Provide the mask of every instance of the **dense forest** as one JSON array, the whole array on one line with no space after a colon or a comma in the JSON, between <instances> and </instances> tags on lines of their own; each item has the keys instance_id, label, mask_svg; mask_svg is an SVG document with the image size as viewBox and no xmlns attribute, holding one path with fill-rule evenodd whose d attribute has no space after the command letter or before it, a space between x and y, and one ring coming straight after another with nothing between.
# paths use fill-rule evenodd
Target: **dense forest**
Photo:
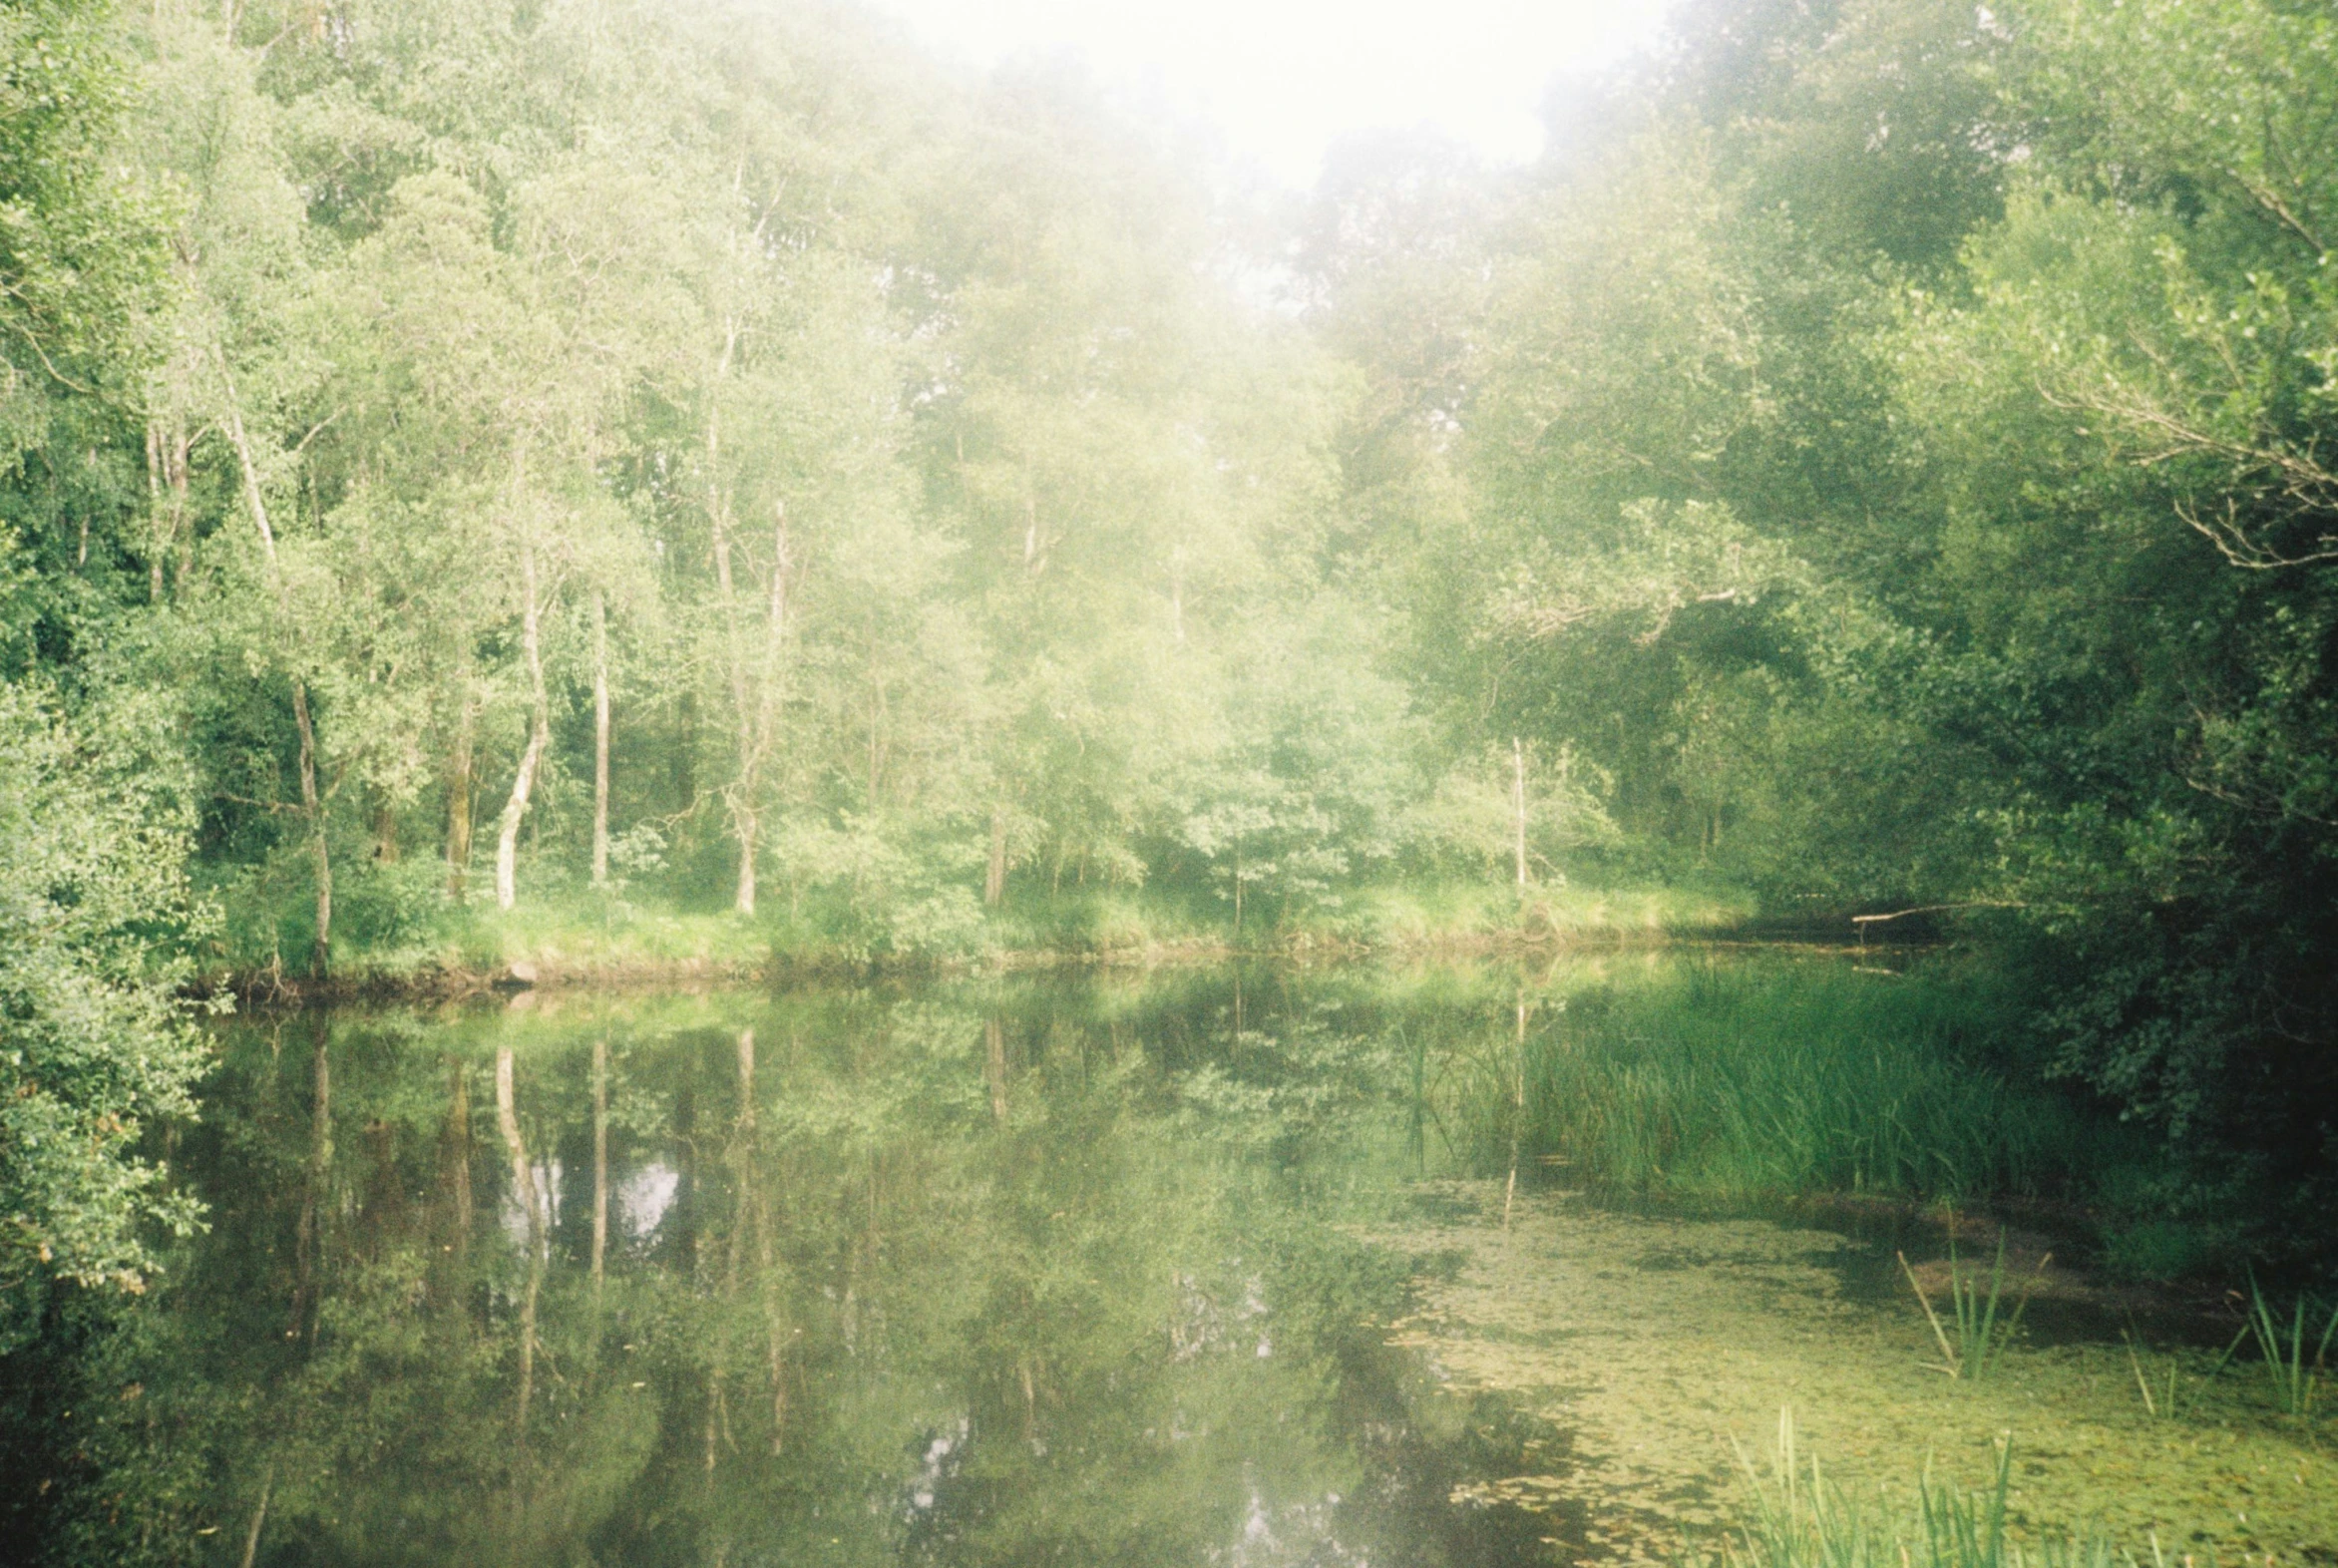
<instances>
[{"instance_id":1,"label":"dense forest","mask_svg":"<svg viewBox=\"0 0 2338 1568\"><path fill-rule=\"evenodd\" d=\"M811 961L935 964L1063 939L1074 910L1179 911L1235 946L1385 939L1389 890L1535 940L1579 889L1715 890L1775 928L1953 933L2007 977L2003 1056L2166 1140L2165 1210L2248 1214L2259 1259L2304 1262L2338 1185L2338 17L2305 0L1693 0L1650 56L1552 94L1547 156L1499 170L1422 134L1354 139L1298 196L1245 178L1179 127L1129 118L1067 66L955 75L860 13L813 4L6 0L0 11L0 1280L18 1333L53 1279L137 1287L159 1230L195 1224L147 1130L190 1105L196 1010L251 979L375 973L544 911L591 928L669 911Z\"/></svg>"}]
</instances>

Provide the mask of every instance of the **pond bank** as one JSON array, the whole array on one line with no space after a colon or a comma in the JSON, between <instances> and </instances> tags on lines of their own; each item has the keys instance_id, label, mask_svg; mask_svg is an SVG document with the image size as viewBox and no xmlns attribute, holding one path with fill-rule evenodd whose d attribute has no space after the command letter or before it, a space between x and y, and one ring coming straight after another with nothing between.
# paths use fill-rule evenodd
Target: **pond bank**
<instances>
[{"instance_id":1,"label":"pond bank","mask_svg":"<svg viewBox=\"0 0 2338 1568\"><path fill-rule=\"evenodd\" d=\"M507 911L451 904L403 935L336 949L336 962L325 978L306 973L298 934L278 934L245 959L229 953L210 963L201 989L269 1003L438 1001L511 985L647 987L953 976L1059 969L1132 969L1254 961L1311 962L1548 952L1572 944L1642 944L1725 939L1753 934L1757 910L1750 898L1732 889L1554 887L1531 890L1524 901L1507 886L1366 889L1345 904L1236 932L1220 913L1134 889L1020 898L941 934L896 932L881 918L846 932L776 909L763 917L662 907L584 892Z\"/></svg>"}]
</instances>

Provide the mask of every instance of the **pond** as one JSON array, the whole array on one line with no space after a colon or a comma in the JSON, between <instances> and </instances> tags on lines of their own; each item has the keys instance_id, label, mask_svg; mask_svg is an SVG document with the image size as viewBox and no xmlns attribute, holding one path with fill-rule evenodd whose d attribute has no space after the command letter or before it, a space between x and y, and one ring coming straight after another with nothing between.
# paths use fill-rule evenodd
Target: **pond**
<instances>
[{"instance_id":1,"label":"pond","mask_svg":"<svg viewBox=\"0 0 2338 1568\"><path fill-rule=\"evenodd\" d=\"M2120 1538L2217 1554L2331 1560L2338 1481L2322 1426L2268 1416L2177 1328L2144 1355L2153 1377L2172 1366L2190 1409L2171 1422L2143 1409L2115 1317L2080 1290L2050 1302L1996 1383L1965 1388L1924 1368L1931 1336L1890 1256L1938 1257L1940 1230L1889 1204L1822 1214L1596 1199L1530 1132L1528 1047L1566 1049L1566 1003L1719 967L1852 965L1820 956L1667 953L1497 966L1236 969L657 995L519 991L433 1008L262 1015L223 1022L202 1121L172 1132L174 1166L208 1205L209 1224L139 1313L56 1392L57 1479L109 1504L164 1561L297 1563L1137 1563L1479 1565L1666 1558L1725 1523L1737 1481L1731 1441L1765 1454L1782 1406L1850 1484L1903 1489L1927 1459L1978 1482L2013 1431L2017 1523L2097 1521Z\"/></svg>"}]
</instances>

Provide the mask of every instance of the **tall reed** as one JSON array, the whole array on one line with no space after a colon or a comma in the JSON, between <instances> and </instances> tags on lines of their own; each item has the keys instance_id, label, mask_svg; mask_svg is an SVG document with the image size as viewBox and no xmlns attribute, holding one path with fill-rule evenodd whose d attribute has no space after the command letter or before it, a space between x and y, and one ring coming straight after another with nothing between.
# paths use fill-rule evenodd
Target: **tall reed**
<instances>
[{"instance_id":1,"label":"tall reed","mask_svg":"<svg viewBox=\"0 0 2338 1568\"><path fill-rule=\"evenodd\" d=\"M2285 1414L2308 1415L2329 1348L2338 1333L2338 1308L2334 1308L2309 1357L2309 1306L2307 1297L2299 1295L2285 1333L2283 1327L2252 1275L2250 1281L2252 1302L2246 1329L2257 1343L2276 1406Z\"/></svg>"},{"instance_id":2,"label":"tall reed","mask_svg":"<svg viewBox=\"0 0 2338 1568\"><path fill-rule=\"evenodd\" d=\"M2156 1377L2146 1376L2133 1327L2122 1332L2134 1377L2147 1414L2155 1419L2175 1419L2179 1412L2179 1358L2170 1355L2166 1369L2164 1386L2158 1386Z\"/></svg>"},{"instance_id":3,"label":"tall reed","mask_svg":"<svg viewBox=\"0 0 2338 1568\"><path fill-rule=\"evenodd\" d=\"M1953 1214L1949 1234L1949 1289L1956 1334L1953 1342L1903 1252L1897 1257L1944 1355L1939 1369L1953 1378L1976 1382L1997 1367L2016 1336L2038 1276L2026 1286L2009 1315L2003 1315L2006 1239L2001 1227L1985 1300L1981 1293L1981 1275L1977 1268L1967 1272L1957 1256ZM2039 1263L2039 1276L2051 1259L2050 1253Z\"/></svg>"},{"instance_id":4,"label":"tall reed","mask_svg":"<svg viewBox=\"0 0 2338 1568\"><path fill-rule=\"evenodd\" d=\"M1718 968L1607 985L1568 997L1563 1011L1552 1007L1527 1044L1527 1143L1596 1185L1723 1197L1826 1190L1952 1197L2057 1189L2099 1159L2106 1133L2046 1088L2016 1083L1989 1062L1991 1038L2005 1027L2011 1004L1982 984L1927 977L1881 978L1829 967L1785 964Z\"/></svg>"}]
</instances>

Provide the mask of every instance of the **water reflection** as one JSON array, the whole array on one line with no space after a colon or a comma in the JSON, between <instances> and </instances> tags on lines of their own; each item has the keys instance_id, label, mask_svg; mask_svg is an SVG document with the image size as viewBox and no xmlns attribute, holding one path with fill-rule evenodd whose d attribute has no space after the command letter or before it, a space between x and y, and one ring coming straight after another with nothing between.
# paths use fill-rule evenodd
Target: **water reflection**
<instances>
[{"instance_id":1,"label":"water reflection","mask_svg":"<svg viewBox=\"0 0 2338 1568\"><path fill-rule=\"evenodd\" d=\"M1945 982L1870 978L1810 955L1675 953L1571 957L1552 968L1442 966L992 980L755 995L532 996L523 1004L250 1019L224 1026L201 1124L171 1130L173 1165L208 1203L211 1224L151 1296L0 1380L42 1390L0 1457L22 1480L0 1523L62 1562L319 1563L1501 1564L1675 1559L1684 1528L1723 1522L1734 1437L1754 1441L1789 1400L1836 1475L1887 1486L2020 1430L2019 1507L2240 1556L2326 1552L2338 1476L2307 1430L2268 1425L2238 1382L2190 1363L2203 1416L2178 1428L2145 1419L2113 1321L2033 1334L2001 1383L1971 1389L1933 1374L1891 1253L1939 1246L1908 1209L1847 1198L1817 1225L1748 1210L1747 1191L1859 1190L1929 1159L2007 1182L2049 1179L2106 1147L2062 1109L1956 1063Z\"/></svg>"},{"instance_id":2,"label":"water reflection","mask_svg":"<svg viewBox=\"0 0 2338 1568\"><path fill-rule=\"evenodd\" d=\"M1405 1262L1349 1237L1419 1168L1410 1064L1364 994L1284 978L1224 976L1129 983L972 983L894 992L533 999L529 1005L238 1022L224 1028L203 1122L182 1132L179 1167L211 1207L211 1232L186 1255L138 1344L147 1431L106 1460L153 1541L176 1533L189 1560L256 1563L1502 1563L1540 1556L1532 1522L1448 1502L1468 1455L1413 1421L1409 1365L1381 1343L1402 1299Z\"/></svg>"},{"instance_id":3,"label":"water reflection","mask_svg":"<svg viewBox=\"0 0 2338 1568\"><path fill-rule=\"evenodd\" d=\"M671 1208L679 1188L680 1173L660 1161L653 1160L624 1178L618 1192L617 1202L633 1241L638 1242L653 1232Z\"/></svg>"}]
</instances>

